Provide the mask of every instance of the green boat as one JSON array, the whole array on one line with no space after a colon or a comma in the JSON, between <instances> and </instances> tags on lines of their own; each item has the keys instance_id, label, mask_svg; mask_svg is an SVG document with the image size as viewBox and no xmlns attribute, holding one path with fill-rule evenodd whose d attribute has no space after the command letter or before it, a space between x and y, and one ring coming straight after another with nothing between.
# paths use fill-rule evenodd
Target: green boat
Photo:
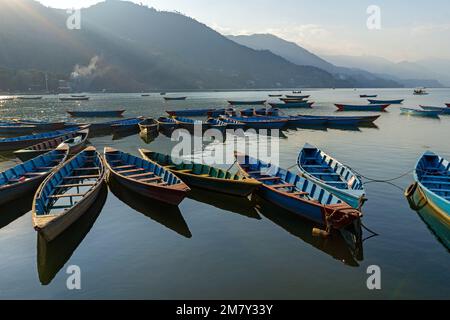
<instances>
[{"instance_id":1,"label":"green boat","mask_svg":"<svg viewBox=\"0 0 450 320\"><path fill-rule=\"evenodd\" d=\"M248 196L257 188L262 184L253 178L248 178L239 173L234 174L228 171L209 166L209 165L197 163L182 159L177 159L173 158L169 155L158 153L145 149L138 149L144 159L155 162L173 173L190 186L200 188L231 195L244 197Z\"/></svg>"}]
</instances>

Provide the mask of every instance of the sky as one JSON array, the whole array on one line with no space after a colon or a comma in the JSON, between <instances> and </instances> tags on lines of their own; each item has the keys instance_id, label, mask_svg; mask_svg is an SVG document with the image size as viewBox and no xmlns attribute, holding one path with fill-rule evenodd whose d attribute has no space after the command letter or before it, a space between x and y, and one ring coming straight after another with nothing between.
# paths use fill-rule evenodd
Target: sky
<instances>
[{"instance_id":1,"label":"sky","mask_svg":"<svg viewBox=\"0 0 450 320\"><path fill-rule=\"evenodd\" d=\"M435 58L450 59L450 1L446 0L340 0L171 0L140 0L132 2L140 3L160 10L177 11L208 25L220 33L237 35L259 33L271 33L287 40L295 42L307 49L322 55L365 55L382 57L396 62ZM74 8L87 7L101 1L97 0L38 0L45 5L57 8ZM372 9L367 12L370 6L377 6L379 15ZM367 25L369 19L371 30Z\"/></svg>"}]
</instances>

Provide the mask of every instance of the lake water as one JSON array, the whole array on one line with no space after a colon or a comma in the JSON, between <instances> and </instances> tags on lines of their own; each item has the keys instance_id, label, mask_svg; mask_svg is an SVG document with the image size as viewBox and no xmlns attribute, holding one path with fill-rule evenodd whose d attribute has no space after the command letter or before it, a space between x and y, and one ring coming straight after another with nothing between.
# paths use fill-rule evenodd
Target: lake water
<instances>
[{"instance_id":1,"label":"lake water","mask_svg":"<svg viewBox=\"0 0 450 320\"><path fill-rule=\"evenodd\" d=\"M50 299L115 298L160 299L303 299L315 298L338 299L359 299L450 298L450 252L415 211L411 210L402 192L413 181L410 173L391 183L370 183L366 185L368 201L363 208L363 224L380 235L364 240L359 248L353 249L341 238L319 239L311 236L312 225L260 199L256 201L257 208L249 201L197 190L181 203L178 210L169 210L116 186L104 191L94 207L75 225L53 243L46 244L32 228L30 209L32 199L21 199L0 209L0 298ZM364 175L376 179L390 179L412 170L419 156L428 148L450 159L450 116L443 116L439 119L412 117L400 114L399 106L392 106L376 122L377 128L363 128L354 131L335 129L322 130L308 129L287 130L280 139L281 165L286 168L294 165L299 150L305 142L313 143ZM268 92L250 92L209 92L179 93L189 97L186 101L166 103L158 93L145 98L137 94L93 94L89 102L61 102L50 96L38 101L8 101L0 103L0 118L67 119L66 109L126 109L126 116L141 115L159 117L168 109L199 108L226 106L226 99L266 99ZM412 90L372 90L315 90L305 91L317 105L311 110L290 110L286 113L336 114L333 103L360 103L359 94L377 93L381 99L405 98L404 106L416 107L420 104L443 106L450 101L450 89L432 89L429 96L412 96ZM89 141L100 150L105 146L111 146L137 155L140 147L167 152L174 142L162 134L147 145L137 134L114 140L112 136L94 137ZM70 264L81 267L82 289L70 291L66 288L67 268ZM367 290L367 268L372 265L380 266L382 290ZM19 161L6 154L1 157L0 169L4 170ZM364 230L363 238L372 235Z\"/></svg>"}]
</instances>

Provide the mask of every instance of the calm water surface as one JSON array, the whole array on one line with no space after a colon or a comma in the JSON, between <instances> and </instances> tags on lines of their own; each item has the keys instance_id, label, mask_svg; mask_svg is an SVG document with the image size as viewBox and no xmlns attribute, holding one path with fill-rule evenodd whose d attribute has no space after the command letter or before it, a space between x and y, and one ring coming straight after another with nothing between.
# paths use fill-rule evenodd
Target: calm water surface
<instances>
[{"instance_id":1,"label":"calm water surface","mask_svg":"<svg viewBox=\"0 0 450 320\"><path fill-rule=\"evenodd\" d=\"M311 237L312 225L262 200L256 199L256 207L248 201L196 190L177 209L168 209L114 186L105 190L93 208L60 238L48 245L32 229L30 209L32 199L21 199L0 209L0 298L51 298L76 299L83 298L208 299L212 298L297 299L313 298L356 299L450 298L450 253L415 211L411 210L402 192L413 180L409 174L393 183L371 183L366 185L368 200L363 209L363 223L380 235L366 240L354 250L340 237L325 240ZM324 130L302 129L284 131L285 137L280 139L281 165L286 168L294 165L299 150L305 142L313 143L366 176L378 179L387 179L398 176L412 169L417 159L428 148L449 158L450 116L442 116L440 120L400 115L399 106L391 106L376 123L378 128L362 128L356 131L333 129ZM92 95L90 102L60 102L54 97L45 97L40 101L9 101L0 103L1 118L67 119L65 111L71 109L114 109L120 107L127 109L126 116L144 115L158 117L168 109L197 108L226 106L226 99L265 99L268 92L200 92L182 94L188 96L188 101L164 103L158 93L144 98L137 94ZM450 90L430 90L430 96L412 96L412 90L306 90L317 103L313 110L291 110L287 113L335 114L334 102L360 103L359 93L378 93L381 99L406 98L404 105L414 107L420 104L444 106L444 102L450 102ZM94 137L89 141L100 150L105 146L113 146L136 155L139 147L150 148L157 151L168 151L174 142L162 134L147 145L137 134L113 140L112 136ZM82 291L66 290L66 270L69 265L79 265L82 273ZM369 291L366 286L367 268L370 264L380 266L382 274L382 291ZM2 171L18 162L12 155L3 154L0 164ZM364 230L363 238L372 235Z\"/></svg>"}]
</instances>

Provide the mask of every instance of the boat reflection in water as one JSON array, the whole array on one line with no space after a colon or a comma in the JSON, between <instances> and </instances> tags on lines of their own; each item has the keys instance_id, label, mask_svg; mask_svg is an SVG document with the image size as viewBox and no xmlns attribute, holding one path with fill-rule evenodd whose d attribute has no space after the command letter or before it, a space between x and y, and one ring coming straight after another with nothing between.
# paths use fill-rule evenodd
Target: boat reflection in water
<instances>
[{"instance_id":1,"label":"boat reflection in water","mask_svg":"<svg viewBox=\"0 0 450 320\"><path fill-rule=\"evenodd\" d=\"M8 225L31 210L34 196L34 192L31 192L22 198L12 201L0 206L0 229Z\"/></svg>"},{"instance_id":2,"label":"boat reflection in water","mask_svg":"<svg viewBox=\"0 0 450 320\"><path fill-rule=\"evenodd\" d=\"M247 198L234 196L210 191L193 187L191 187L191 191L189 192L187 197L193 200L210 205L222 210L235 213L249 218L261 220L261 217L256 210L252 201Z\"/></svg>"},{"instance_id":3,"label":"boat reflection in water","mask_svg":"<svg viewBox=\"0 0 450 320\"><path fill-rule=\"evenodd\" d=\"M155 140L159 135L158 131L140 131L139 135L141 139L144 143L149 144Z\"/></svg>"},{"instance_id":4,"label":"boat reflection in water","mask_svg":"<svg viewBox=\"0 0 450 320\"><path fill-rule=\"evenodd\" d=\"M138 194L130 191L119 184L114 178L110 177L108 180L108 184L111 191L117 198L133 209L164 226L187 238L191 238L192 236L191 232L178 207L154 201L150 201L149 199Z\"/></svg>"},{"instance_id":5,"label":"boat reflection in water","mask_svg":"<svg viewBox=\"0 0 450 320\"><path fill-rule=\"evenodd\" d=\"M49 285L53 279L70 258L76 249L89 232L100 214L107 199L108 190L105 184L101 190L96 201L93 204L82 216L59 236L50 242L47 242L43 236L38 233L37 248L37 265L39 278L42 285Z\"/></svg>"},{"instance_id":6,"label":"boat reflection in water","mask_svg":"<svg viewBox=\"0 0 450 320\"><path fill-rule=\"evenodd\" d=\"M257 209L262 215L290 233L316 248L349 266L354 267L359 267L359 262L363 260L362 232L360 222L356 223L338 231L336 229L328 238L317 237L312 235L312 231L317 225L294 214L284 210L263 199L259 196L255 196L255 201Z\"/></svg>"},{"instance_id":7,"label":"boat reflection in water","mask_svg":"<svg viewBox=\"0 0 450 320\"><path fill-rule=\"evenodd\" d=\"M440 243L442 243L445 248L450 251L450 226L447 221L442 220L439 215L428 203L422 192L421 192L419 187L417 187L415 192L413 192L406 197L411 208L413 210L417 212L419 216L425 223L430 230L436 237Z\"/></svg>"}]
</instances>

